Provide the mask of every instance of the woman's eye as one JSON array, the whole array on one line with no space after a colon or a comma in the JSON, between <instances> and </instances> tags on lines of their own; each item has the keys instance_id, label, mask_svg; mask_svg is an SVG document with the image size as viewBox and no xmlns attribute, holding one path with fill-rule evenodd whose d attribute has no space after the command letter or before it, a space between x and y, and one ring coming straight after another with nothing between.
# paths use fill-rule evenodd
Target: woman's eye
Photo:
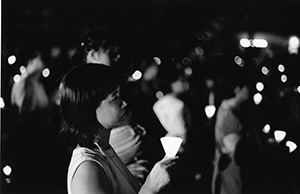
<instances>
[{"instance_id":1,"label":"woman's eye","mask_svg":"<svg viewBox=\"0 0 300 194\"><path fill-rule=\"evenodd\" d=\"M113 98L113 101L121 101L121 97L119 96L117 96Z\"/></svg>"}]
</instances>

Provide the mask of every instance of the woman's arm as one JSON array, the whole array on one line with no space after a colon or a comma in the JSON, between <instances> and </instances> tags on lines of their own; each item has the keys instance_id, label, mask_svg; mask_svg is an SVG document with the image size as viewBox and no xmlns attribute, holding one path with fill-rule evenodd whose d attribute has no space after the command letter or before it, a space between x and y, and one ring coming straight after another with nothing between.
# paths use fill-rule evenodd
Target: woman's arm
<instances>
[{"instance_id":1,"label":"woman's arm","mask_svg":"<svg viewBox=\"0 0 300 194\"><path fill-rule=\"evenodd\" d=\"M145 182L142 186L139 192L139 194L153 194L157 193L167 185L170 181L170 176L168 171L175 163L174 159L175 160L179 158L176 156L174 157L167 158L167 157L156 163L147 177Z\"/></svg>"},{"instance_id":2,"label":"woman's arm","mask_svg":"<svg viewBox=\"0 0 300 194\"><path fill-rule=\"evenodd\" d=\"M95 162L91 161L85 161L80 165L75 173L74 177L71 184L71 189L73 194L109 194L109 185L106 174L105 173L101 166Z\"/></svg>"}]
</instances>

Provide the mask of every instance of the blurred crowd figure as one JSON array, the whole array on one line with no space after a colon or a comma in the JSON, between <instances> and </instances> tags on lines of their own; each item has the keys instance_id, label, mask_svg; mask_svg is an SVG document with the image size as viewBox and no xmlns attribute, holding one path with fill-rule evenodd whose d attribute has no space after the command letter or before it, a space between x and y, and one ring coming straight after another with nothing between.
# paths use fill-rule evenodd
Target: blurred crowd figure
<instances>
[{"instance_id":1,"label":"blurred crowd figure","mask_svg":"<svg viewBox=\"0 0 300 194\"><path fill-rule=\"evenodd\" d=\"M236 154L237 144L242 140L242 130L246 130L245 125L246 124L242 117L244 113L242 109L242 104L250 98L250 85L245 82L246 81L250 82L251 77L243 75L243 79L237 79L225 80L226 83L220 89L217 94L220 101L221 101L216 113L216 119L214 128L215 144L214 171L213 170L212 191L213 194L226 193L242 193L243 183L241 176L240 167L236 159ZM237 75L233 75L234 78Z\"/></svg>"},{"instance_id":2,"label":"blurred crowd figure","mask_svg":"<svg viewBox=\"0 0 300 194\"><path fill-rule=\"evenodd\" d=\"M42 75L43 70L48 67L47 60L47 54L43 48L37 46L36 48L27 47L24 63L24 70L21 71L20 80L15 82L12 86L11 93L11 106L5 111L10 115L12 130L4 132L12 136L10 143L17 146L13 146L14 157L10 157L12 164L16 166L14 175L20 179L16 179L16 184L20 191L27 192L43 192L44 190L57 191L63 190L61 184L62 176L64 176L64 158L69 157L65 151L64 146L59 136L60 111L56 101L57 97L58 83L54 81L49 88ZM61 157L61 160L52 160L56 157ZM17 188L12 188L12 192L17 191ZM47 161L52 161L51 166Z\"/></svg>"},{"instance_id":3,"label":"blurred crowd figure","mask_svg":"<svg viewBox=\"0 0 300 194\"><path fill-rule=\"evenodd\" d=\"M192 117L192 111L189 105L192 101L190 90L191 85L188 79L188 76L184 74L183 65L179 62L173 59L174 60L166 60L163 63L164 67L161 66L158 71L158 80L165 85L165 89L162 91L163 95L157 99L152 108L156 116L166 132L164 136L181 137L182 142L178 152L180 159L177 163L176 170L173 174L173 186L177 192L184 192L189 193L193 191L194 175L192 164L192 153L190 136L194 131L194 123ZM174 192L173 189L170 193Z\"/></svg>"},{"instance_id":4,"label":"blurred crowd figure","mask_svg":"<svg viewBox=\"0 0 300 194\"><path fill-rule=\"evenodd\" d=\"M175 68L174 68L173 72L170 67L169 71L169 75L164 74L163 76L169 78L168 82L170 90L165 92L165 94L154 103L153 108L154 111L159 120L167 132L166 136L174 136L179 137L183 139L180 150L184 151L183 150L186 145L187 137L188 130L191 129L192 125L191 117L190 115L191 113L184 101L179 97L189 90L189 84L185 78L179 74ZM175 61L172 65L176 66Z\"/></svg>"},{"instance_id":5,"label":"blurred crowd figure","mask_svg":"<svg viewBox=\"0 0 300 194\"><path fill-rule=\"evenodd\" d=\"M43 124L44 121L40 116L38 120L34 117L43 115L48 116L49 114L50 103L50 99L47 93L41 80L42 72L46 66L42 60L41 55L37 50L32 58L30 58L27 64L25 72L21 74L20 81L14 83L12 87L11 98L11 104L17 108L18 113L23 117L23 121L28 122L32 122L32 124L38 123ZM31 115L31 119L29 118Z\"/></svg>"}]
</instances>

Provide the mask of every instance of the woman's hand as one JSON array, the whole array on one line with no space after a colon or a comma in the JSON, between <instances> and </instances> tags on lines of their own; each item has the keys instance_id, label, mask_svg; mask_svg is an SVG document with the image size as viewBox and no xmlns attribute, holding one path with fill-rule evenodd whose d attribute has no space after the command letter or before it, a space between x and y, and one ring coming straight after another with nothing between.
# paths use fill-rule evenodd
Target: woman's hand
<instances>
[{"instance_id":1,"label":"woman's hand","mask_svg":"<svg viewBox=\"0 0 300 194\"><path fill-rule=\"evenodd\" d=\"M143 183L145 181L145 177L148 175L149 171L146 167L149 162L146 160L136 160L135 162L127 165L127 167L132 174L139 180L139 182Z\"/></svg>"},{"instance_id":2,"label":"woman's hand","mask_svg":"<svg viewBox=\"0 0 300 194\"><path fill-rule=\"evenodd\" d=\"M168 184L170 183L170 176L169 171L171 167L175 164L175 160L179 158L176 156L168 158L166 157L164 158L160 161L156 163L150 173L146 179L145 183L140 190L145 192L139 192L142 193L156 193L160 191L162 189Z\"/></svg>"}]
</instances>

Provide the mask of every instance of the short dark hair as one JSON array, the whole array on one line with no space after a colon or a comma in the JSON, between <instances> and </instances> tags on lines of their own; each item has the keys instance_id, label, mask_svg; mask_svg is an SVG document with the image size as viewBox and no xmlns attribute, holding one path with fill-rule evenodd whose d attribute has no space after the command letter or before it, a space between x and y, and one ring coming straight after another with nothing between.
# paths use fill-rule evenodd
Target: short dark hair
<instances>
[{"instance_id":1,"label":"short dark hair","mask_svg":"<svg viewBox=\"0 0 300 194\"><path fill-rule=\"evenodd\" d=\"M216 96L215 103L218 107L224 99L228 99L233 97L235 96L234 89L237 87L241 87L247 86L250 91L250 93L253 93L255 85L255 81L256 79L253 72L252 68L248 66L245 66L241 67L234 63L233 57L223 56L225 57L220 57L212 61L216 63L217 64L213 64L218 68L217 76L216 74L217 83Z\"/></svg>"},{"instance_id":2,"label":"short dark hair","mask_svg":"<svg viewBox=\"0 0 300 194\"><path fill-rule=\"evenodd\" d=\"M82 64L72 69L64 76L60 86L61 98L62 124L62 129L61 131L63 135L69 137L67 138L74 146L77 144L87 147L92 147L99 129L101 129L101 124L97 121L96 114L96 110L100 103L112 92L118 87L117 79L109 67L102 64Z\"/></svg>"},{"instance_id":3,"label":"short dark hair","mask_svg":"<svg viewBox=\"0 0 300 194\"><path fill-rule=\"evenodd\" d=\"M72 61L74 66L79 65L82 63L86 62L86 57L88 53L92 50L96 50L95 51L99 50L99 48L107 49L111 47L116 47L114 46L122 47L122 38L120 34L117 30L113 29L109 29L105 30L100 28L101 29L96 28L91 30L85 34L75 54L72 58Z\"/></svg>"}]
</instances>

